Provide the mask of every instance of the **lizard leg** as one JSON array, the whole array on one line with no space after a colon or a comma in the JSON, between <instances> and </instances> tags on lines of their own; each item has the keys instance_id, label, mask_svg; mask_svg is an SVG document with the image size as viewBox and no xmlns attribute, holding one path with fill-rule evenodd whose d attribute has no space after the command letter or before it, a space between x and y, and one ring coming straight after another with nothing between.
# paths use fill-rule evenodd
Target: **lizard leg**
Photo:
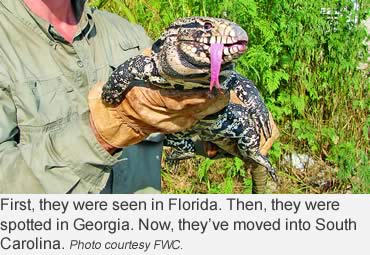
<instances>
[{"instance_id":1,"label":"lizard leg","mask_svg":"<svg viewBox=\"0 0 370 255\"><path fill-rule=\"evenodd\" d=\"M263 156L259 151L259 141L260 137L256 134L255 136L251 136L249 137L245 136L238 140L238 144L237 145L239 150L241 154L245 159L249 159L258 164L266 168L269 173L274 181L277 181L276 171L272 166L267 157Z\"/></svg>"},{"instance_id":2,"label":"lizard leg","mask_svg":"<svg viewBox=\"0 0 370 255\"><path fill-rule=\"evenodd\" d=\"M146 56L139 55L129 59L115 69L109 78L109 79L103 88L102 98L105 103L113 105L120 103L123 99L128 90L131 85L132 81L136 80L140 80L147 81L151 74L155 72L155 67L154 63L151 58Z\"/></svg>"},{"instance_id":3,"label":"lizard leg","mask_svg":"<svg viewBox=\"0 0 370 255\"><path fill-rule=\"evenodd\" d=\"M164 146L168 146L173 148L173 151L166 156L166 161L169 165L171 167L174 169L174 172L177 172L179 166L179 162L182 160L193 158L195 155L195 145L191 138L187 138L186 135L179 133L175 133L177 134L170 134L166 135L164 142Z\"/></svg>"},{"instance_id":4,"label":"lizard leg","mask_svg":"<svg viewBox=\"0 0 370 255\"><path fill-rule=\"evenodd\" d=\"M267 108L258 90L252 81L233 71L231 71L228 78L223 82L222 87L228 90L234 90L236 95L241 101L246 108L248 113L255 123L258 129L262 131L266 139L271 138L272 130L271 125L269 119L269 113Z\"/></svg>"}]
</instances>

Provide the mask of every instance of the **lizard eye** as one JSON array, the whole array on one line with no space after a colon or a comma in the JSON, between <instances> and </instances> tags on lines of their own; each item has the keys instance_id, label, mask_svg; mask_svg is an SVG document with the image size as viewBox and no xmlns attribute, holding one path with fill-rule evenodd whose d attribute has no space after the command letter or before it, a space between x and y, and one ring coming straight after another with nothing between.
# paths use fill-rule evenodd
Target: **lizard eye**
<instances>
[{"instance_id":1,"label":"lizard eye","mask_svg":"<svg viewBox=\"0 0 370 255\"><path fill-rule=\"evenodd\" d=\"M213 28L213 25L211 23L207 22L204 24L204 28L207 30L209 30Z\"/></svg>"}]
</instances>

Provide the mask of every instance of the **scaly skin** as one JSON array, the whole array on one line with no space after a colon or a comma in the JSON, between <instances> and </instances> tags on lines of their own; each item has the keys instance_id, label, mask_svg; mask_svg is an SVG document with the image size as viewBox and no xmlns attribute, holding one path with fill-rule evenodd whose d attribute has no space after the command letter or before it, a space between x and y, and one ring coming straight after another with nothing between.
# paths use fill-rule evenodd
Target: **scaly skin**
<instances>
[{"instance_id":1,"label":"scaly skin","mask_svg":"<svg viewBox=\"0 0 370 255\"><path fill-rule=\"evenodd\" d=\"M207 17L190 17L180 19L176 21L168 27L158 40L152 45L152 52L150 57L138 56L130 59L118 67L113 73L103 89L102 100L108 104L117 104L121 102L125 94L131 86L133 80L141 80L148 81L155 85L165 88L182 89L189 89L210 87L212 77L210 68L211 62L216 63L217 61L211 59L211 49L213 45L223 44L223 53L220 60L221 67L221 71L232 69L232 61L240 57L240 55L246 51L248 39L247 33L238 25L227 20ZM256 88L245 83L229 82L221 89L228 90L235 90L236 94L244 104L255 108L249 111L254 114L251 117L264 134L267 140L271 135L271 130L268 115L264 114L267 110L262 98L255 95ZM230 73L226 72L221 72L219 77L223 82L229 77Z\"/></svg>"},{"instance_id":2,"label":"scaly skin","mask_svg":"<svg viewBox=\"0 0 370 255\"><path fill-rule=\"evenodd\" d=\"M261 129L267 140L271 135L271 129L269 121L268 111L254 84L249 80L232 71L233 67L232 61L238 58L247 50L248 34L238 25L227 20L207 17L191 17L177 20L169 26L159 39L152 45L151 57L139 56L130 59L118 67L113 73L103 89L102 99L108 104L117 104L121 102L125 94L131 88L133 80L142 80L163 88L176 89L212 88L214 86L220 90L228 91L233 90L244 105L240 108L231 104L222 111L200 122L200 124L193 128L193 132L201 133L203 139L210 141L216 137L222 137L237 144L239 151L239 156L245 159L249 159L267 168L272 177L275 178L275 171L267 159L258 152ZM178 154L177 160L189 157L193 152L187 148L188 144L175 137L184 138L179 133L172 139L183 154ZM220 87L219 79L223 83Z\"/></svg>"},{"instance_id":3,"label":"scaly skin","mask_svg":"<svg viewBox=\"0 0 370 255\"><path fill-rule=\"evenodd\" d=\"M249 105L244 105L230 103L221 111L207 117L201 120L190 129L183 132L167 135L164 144L176 149L166 158L172 162L176 160L188 159L195 156L195 145L191 138L195 134L199 135L201 140L215 143L222 149L245 160L249 160L266 168L274 181L277 181L276 172L267 158L259 152L260 144L260 132L257 124L250 116L255 114L254 110L257 106L252 104L256 101L252 99ZM237 74L233 74L225 83L229 82L234 83L236 82L246 84L245 86L255 87L251 81ZM261 189L264 191L264 186L259 185L258 187L254 187L254 191L260 193ZM254 97L259 97L258 91L254 89ZM233 151L229 149L230 145L237 145ZM268 111L263 113L268 117ZM223 86L228 86L228 84L223 84Z\"/></svg>"}]
</instances>

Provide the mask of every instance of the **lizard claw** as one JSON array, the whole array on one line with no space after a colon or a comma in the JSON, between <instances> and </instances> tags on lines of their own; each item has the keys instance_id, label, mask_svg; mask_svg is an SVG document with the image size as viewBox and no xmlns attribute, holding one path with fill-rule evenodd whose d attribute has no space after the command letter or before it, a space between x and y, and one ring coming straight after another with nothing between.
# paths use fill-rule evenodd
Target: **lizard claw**
<instances>
[{"instance_id":1,"label":"lizard claw","mask_svg":"<svg viewBox=\"0 0 370 255\"><path fill-rule=\"evenodd\" d=\"M179 168L180 162L180 160L172 159L167 159L166 162L170 168L172 168L173 173L177 173Z\"/></svg>"},{"instance_id":2,"label":"lizard claw","mask_svg":"<svg viewBox=\"0 0 370 255\"><path fill-rule=\"evenodd\" d=\"M251 115L252 120L253 118L256 127L258 128L258 131L261 135L261 131L266 140L270 138L272 135L272 130L268 112L267 109L266 110L258 111L254 111ZM264 105L261 107L265 107Z\"/></svg>"},{"instance_id":3,"label":"lizard claw","mask_svg":"<svg viewBox=\"0 0 370 255\"><path fill-rule=\"evenodd\" d=\"M278 179L276 174L276 170L273 168L269 168L268 171L270 175L274 182L278 182Z\"/></svg>"},{"instance_id":4,"label":"lizard claw","mask_svg":"<svg viewBox=\"0 0 370 255\"><path fill-rule=\"evenodd\" d=\"M271 124L268 118L266 122L266 119L265 118L261 116L260 119L260 126L262 130L264 136L266 140L270 138L272 135L272 131Z\"/></svg>"},{"instance_id":5,"label":"lizard claw","mask_svg":"<svg viewBox=\"0 0 370 255\"><path fill-rule=\"evenodd\" d=\"M193 158L195 155L195 153L191 152L173 151L173 152L168 154L165 161L169 166L169 167L173 168L173 172L176 173L178 170L180 165L180 161L183 160Z\"/></svg>"}]
</instances>

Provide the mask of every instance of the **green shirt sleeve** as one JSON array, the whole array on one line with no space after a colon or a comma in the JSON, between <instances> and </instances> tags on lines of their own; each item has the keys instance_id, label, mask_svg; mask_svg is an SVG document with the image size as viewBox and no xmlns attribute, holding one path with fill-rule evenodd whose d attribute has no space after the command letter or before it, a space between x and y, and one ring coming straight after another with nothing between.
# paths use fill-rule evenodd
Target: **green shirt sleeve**
<instances>
[{"instance_id":1,"label":"green shirt sleeve","mask_svg":"<svg viewBox=\"0 0 370 255\"><path fill-rule=\"evenodd\" d=\"M18 132L16 118L16 110L8 87L3 81L0 86L0 193L64 193L71 189L73 185L80 181L89 182L86 192L95 192L102 189L108 176L108 168L106 172L104 169L115 164L119 155L111 156L97 141L89 125L88 118L88 113L74 116L58 130L46 133L26 144L18 144L17 141Z\"/></svg>"},{"instance_id":2,"label":"green shirt sleeve","mask_svg":"<svg viewBox=\"0 0 370 255\"><path fill-rule=\"evenodd\" d=\"M67 45L53 37L48 29L48 24L38 24L23 7L20 1L6 1L0 4L0 33L2 37L0 44L0 193L66 193L72 190L84 193L96 193L103 189L111 171L112 166L118 164L121 153L112 156L99 144L89 125L89 111L87 101L88 90L98 81L106 81L113 67L138 54L152 44L141 26L135 25L115 15L99 11L93 13L87 8L81 23L81 36L71 45Z\"/></svg>"},{"instance_id":3,"label":"green shirt sleeve","mask_svg":"<svg viewBox=\"0 0 370 255\"><path fill-rule=\"evenodd\" d=\"M40 184L28 165L27 164L21 149L17 147L16 138L17 132L15 108L9 92L6 86L2 83L0 83L0 120L1 118L0 127L0 193L21 193L29 191L33 193L37 193L44 192Z\"/></svg>"}]
</instances>

